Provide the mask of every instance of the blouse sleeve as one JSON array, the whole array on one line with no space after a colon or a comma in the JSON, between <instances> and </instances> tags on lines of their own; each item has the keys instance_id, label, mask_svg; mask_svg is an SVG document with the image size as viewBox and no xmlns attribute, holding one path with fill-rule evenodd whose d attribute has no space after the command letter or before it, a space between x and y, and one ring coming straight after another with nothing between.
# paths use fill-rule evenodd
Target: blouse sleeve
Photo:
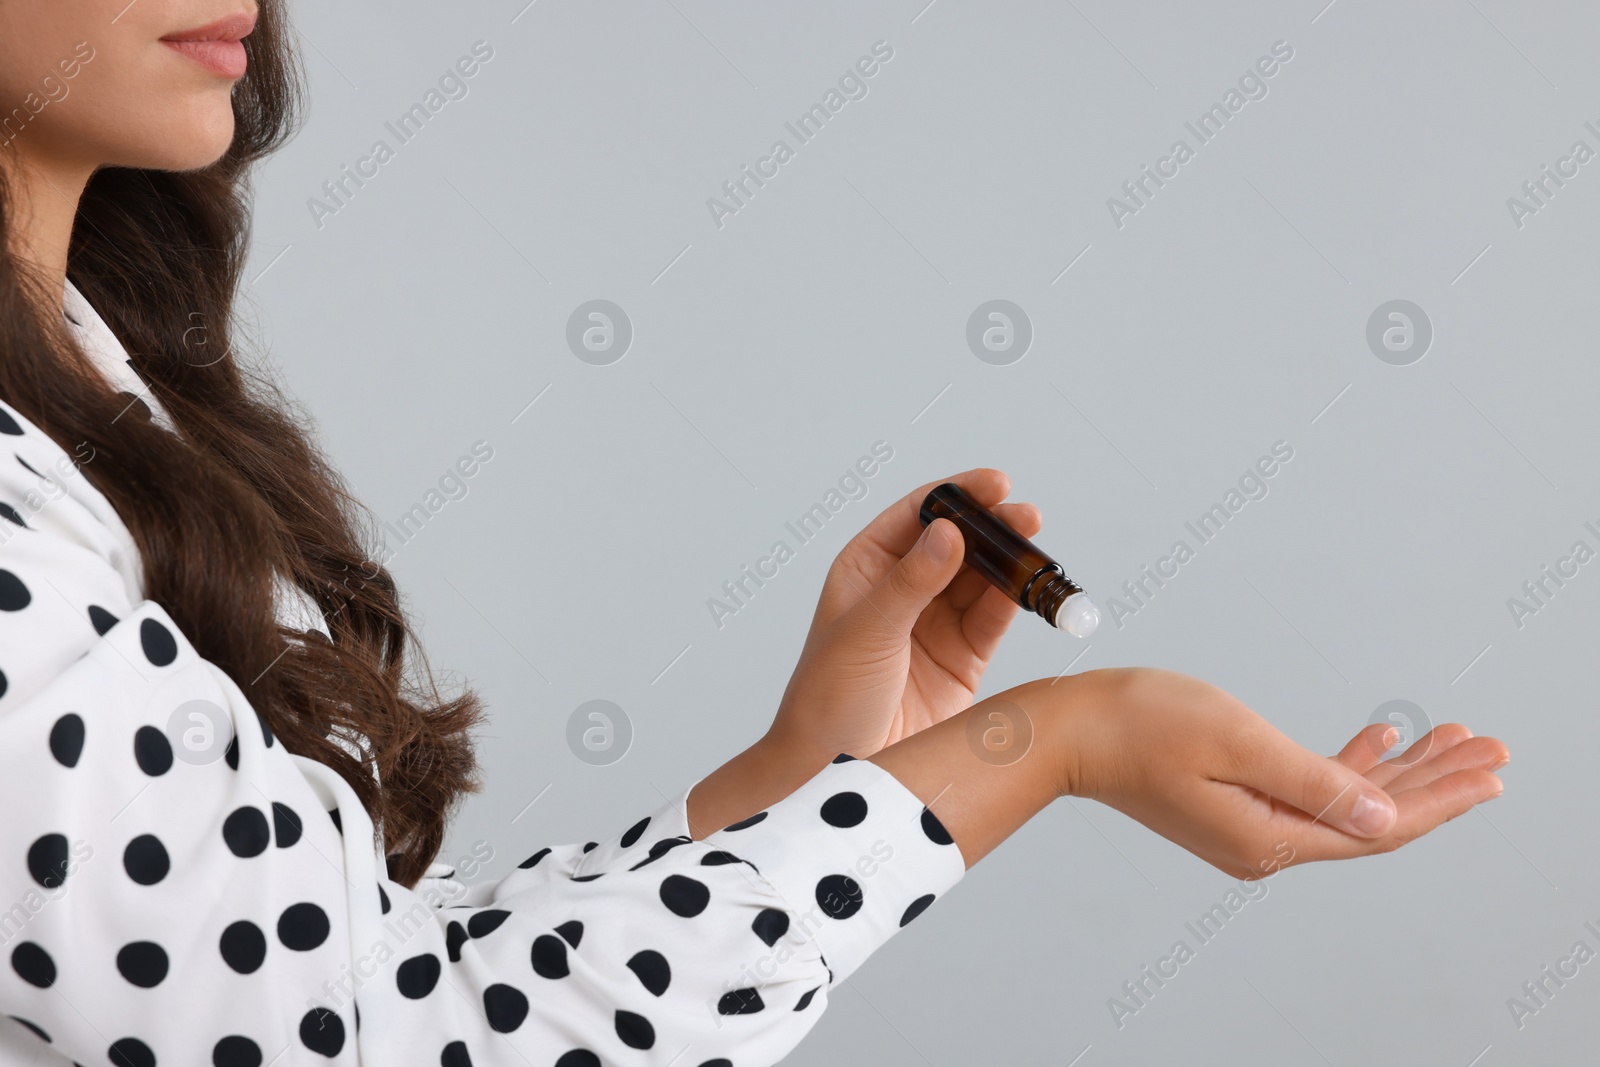
<instances>
[{"instance_id":1,"label":"blouse sleeve","mask_svg":"<svg viewBox=\"0 0 1600 1067\"><path fill-rule=\"evenodd\" d=\"M960 879L966 867L946 831L914 795L877 764L841 757L784 800L699 842L691 839L683 812L689 789L605 841L540 848L502 880L471 887L458 905L441 909L385 877L365 811L337 772L285 750L225 671L203 659L160 605L142 598L137 554L126 528L65 452L33 425L0 404L0 796L0 1015L0 1061L239 1067L294 1063L429 1065L760 1067L781 1060L815 1023L834 985Z\"/></svg>"}]
</instances>

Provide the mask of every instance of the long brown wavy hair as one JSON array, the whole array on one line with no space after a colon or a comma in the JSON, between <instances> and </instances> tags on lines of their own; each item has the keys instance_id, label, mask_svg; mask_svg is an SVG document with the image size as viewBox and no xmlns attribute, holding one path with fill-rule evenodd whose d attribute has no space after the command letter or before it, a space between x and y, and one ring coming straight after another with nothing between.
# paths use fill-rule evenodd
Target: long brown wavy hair
<instances>
[{"instance_id":1,"label":"long brown wavy hair","mask_svg":"<svg viewBox=\"0 0 1600 1067\"><path fill-rule=\"evenodd\" d=\"M93 456L82 470L122 516L142 554L147 597L161 604L202 655L234 679L286 748L337 769L379 827L392 879L413 886L441 848L447 819L463 795L479 785L470 734L482 711L470 689L443 701L405 618L391 575L368 555L375 524L301 429L308 424L268 374L243 369L233 356L233 314L248 249L250 168L296 133L305 97L302 71L282 4L263 0L255 30L245 41L249 70L232 91L237 133L228 152L213 165L186 173L105 166L91 177L78 209L68 260L69 276L126 347L136 369L188 440L129 410L72 340L54 298L30 265L14 255L10 218L15 199L0 172L0 395L68 450ZM297 581L320 605L334 640L283 628L274 619L273 572ZM335 738L354 740L359 757Z\"/></svg>"}]
</instances>

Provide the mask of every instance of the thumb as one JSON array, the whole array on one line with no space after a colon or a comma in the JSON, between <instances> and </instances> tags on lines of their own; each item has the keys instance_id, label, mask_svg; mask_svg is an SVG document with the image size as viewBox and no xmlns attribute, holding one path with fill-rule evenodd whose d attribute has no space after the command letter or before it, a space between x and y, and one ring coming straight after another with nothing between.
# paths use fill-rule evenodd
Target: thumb
<instances>
[{"instance_id":1,"label":"thumb","mask_svg":"<svg viewBox=\"0 0 1600 1067\"><path fill-rule=\"evenodd\" d=\"M904 638L933 599L948 586L962 564L964 542L960 531L948 519L938 518L927 526L910 550L850 613L856 615L855 624L870 633L883 633L898 640Z\"/></svg>"},{"instance_id":2,"label":"thumb","mask_svg":"<svg viewBox=\"0 0 1600 1067\"><path fill-rule=\"evenodd\" d=\"M1310 752L1269 726L1264 737L1253 745L1244 783L1298 808L1317 821L1358 837L1375 838L1388 834L1397 821L1397 808L1389 794L1360 774L1333 759Z\"/></svg>"}]
</instances>

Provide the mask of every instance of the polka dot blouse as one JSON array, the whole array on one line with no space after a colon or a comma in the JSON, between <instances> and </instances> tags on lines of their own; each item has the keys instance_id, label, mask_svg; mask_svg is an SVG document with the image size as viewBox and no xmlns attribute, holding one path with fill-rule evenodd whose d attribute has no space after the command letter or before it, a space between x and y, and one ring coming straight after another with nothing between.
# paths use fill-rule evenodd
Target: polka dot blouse
<instances>
[{"instance_id":1,"label":"polka dot blouse","mask_svg":"<svg viewBox=\"0 0 1600 1067\"><path fill-rule=\"evenodd\" d=\"M688 790L599 841L539 847L501 880L464 886L437 865L414 891L388 880L370 820L348 785L326 765L287 752L227 674L201 657L162 606L143 597L139 553L126 527L70 454L9 406L0 402L0 789L6 815L0 833L0 1064L253 1067L294 1064L753 1067L776 1063L801 1040L827 1005L830 989L962 877L965 863L944 828L914 795L878 765L841 756L783 801L694 842L684 816ZM69 282L66 318L114 383L125 355ZM188 732L210 723L220 732L198 747ZM287 620L305 609L290 596L279 610Z\"/></svg>"}]
</instances>

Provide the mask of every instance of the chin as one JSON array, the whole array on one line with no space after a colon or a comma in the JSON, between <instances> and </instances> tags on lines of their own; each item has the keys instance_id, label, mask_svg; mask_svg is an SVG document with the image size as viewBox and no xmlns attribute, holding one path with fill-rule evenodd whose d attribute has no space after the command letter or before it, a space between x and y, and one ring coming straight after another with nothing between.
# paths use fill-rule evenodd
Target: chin
<instances>
[{"instance_id":1,"label":"chin","mask_svg":"<svg viewBox=\"0 0 1600 1067\"><path fill-rule=\"evenodd\" d=\"M191 116L191 121L166 123L140 140L138 149L131 153L135 160L126 165L149 169L179 171L201 169L214 163L225 154L233 141L235 126L231 105L225 102L225 109Z\"/></svg>"}]
</instances>

